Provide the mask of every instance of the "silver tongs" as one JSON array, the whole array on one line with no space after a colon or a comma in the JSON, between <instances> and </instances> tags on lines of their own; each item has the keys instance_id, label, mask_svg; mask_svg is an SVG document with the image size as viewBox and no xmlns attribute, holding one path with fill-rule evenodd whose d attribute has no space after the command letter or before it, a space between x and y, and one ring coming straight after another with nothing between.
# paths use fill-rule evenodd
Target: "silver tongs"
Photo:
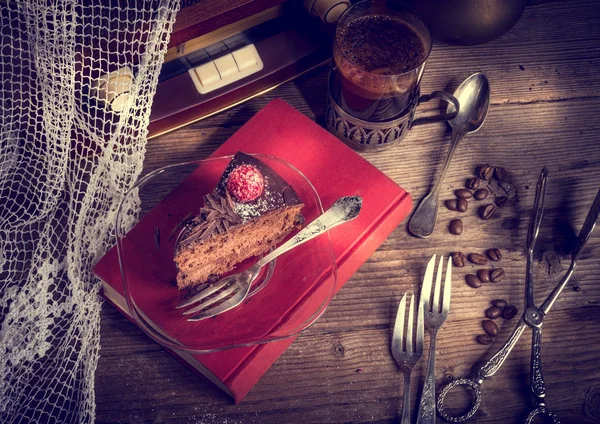
<instances>
[{"instance_id":1,"label":"silver tongs","mask_svg":"<svg viewBox=\"0 0 600 424\"><path fill-rule=\"evenodd\" d=\"M542 219L548 169L544 167L538 180L535 199L527 237L527 263L525 293L525 308L524 313L507 340L497 353L492 356L482 367L477 370L473 378L456 380L448 384L440 393L437 404L440 415L450 422L462 422L472 417L478 409L481 403L481 386L485 380L491 378L499 369L515 346L526 327L531 327L533 331L532 338L530 385L535 404L534 408L525 419L525 424L530 424L536 416L546 416L553 423L559 423L558 417L545 406L545 387L541 364L541 331L543 320L570 279L574 272L579 257L594 228L600 214L600 189L597 194L578 237L577 243L571 255L571 263L567 272L540 306L536 307L533 294L533 254ZM449 414L444 405L445 398L451 389L458 386L469 386L473 389L474 401L470 410L460 416L454 416Z\"/></svg>"}]
</instances>

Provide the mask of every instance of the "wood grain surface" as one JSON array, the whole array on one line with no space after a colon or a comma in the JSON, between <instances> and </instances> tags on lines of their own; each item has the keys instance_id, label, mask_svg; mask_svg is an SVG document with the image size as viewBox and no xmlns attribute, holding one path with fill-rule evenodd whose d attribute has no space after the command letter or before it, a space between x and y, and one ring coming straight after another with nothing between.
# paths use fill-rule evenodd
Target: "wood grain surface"
<instances>
[{"instance_id":1,"label":"wood grain surface","mask_svg":"<svg viewBox=\"0 0 600 424\"><path fill-rule=\"evenodd\" d=\"M402 377L389 353L390 333L399 299L404 292L418 290L426 263L433 253L446 255L453 251L479 252L498 246L505 255L499 265L507 272L503 282L472 289L465 284L464 275L478 267L454 268L451 314L438 335L436 380L438 387L446 381L468 375L474 362L489 358L505 341L517 319L507 322L499 320L500 334L490 347L476 344L485 310L493 298L504 298L522 310L525 272L525 238L538 175L544 164L550 171L545 212L535 264L535 298L540 303L563 273L549 267L549 260L567 270L570 249L600 185L600 78L600 3L594 0L530 4L518 24L501 38L482 46L464 47L435 44L423 79L422 92L452 87L477 69L486 72L492 85L492 107L483 129L466 137L457 151L442 187L442 199L451 198L453 190L462 186L477 164L488 163L509 169L515 178L519 201L501 210L489 222L478 219L474 200L463 217L465 229L461 237L448 234L448 221L460 214L441 208L435 235L424 241L409 236L404 221L334 299L317 323L303 333L238 406L233 404L229 398L191 373L108 304L102 311L101 356L96 374L97 423L328 423L397 422L401 409ZM565 423L600 423L600 284L600 230L596 229L581 258L575 275L543 323L543 362L548 404ZM284 99L320 124L324 119L327 69L323 68L234 109L148 142L144 172L179 161L205 158L274 97ZM363 155L418 199L425 194L440 168L450 136L443 124L416 128L400 146L386 152ZM483 384L483 404L471 423L518 423L532 406L528 383L531 331L527 330L498 374ZM422 387L426 363L423 359L413 375L412 410L417 410L417 395Z\"/></svg>"}]
</instances>

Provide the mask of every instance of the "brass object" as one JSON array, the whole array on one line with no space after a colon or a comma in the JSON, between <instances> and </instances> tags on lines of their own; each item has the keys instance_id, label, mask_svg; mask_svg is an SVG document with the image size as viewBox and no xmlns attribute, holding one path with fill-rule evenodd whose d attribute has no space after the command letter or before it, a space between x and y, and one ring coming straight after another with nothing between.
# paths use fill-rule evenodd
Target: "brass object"
<instances>
[{"instance_id":1,"label":"brass object","mask_svg":"<svg viewBox=\"0 0 600 424\"><path fill-rule=\"evenodd\" d=\"M404 1L416 10L430 26L433 36L437 40L452 44L469 45L483 44L498 38L512 28L521 17L528 0L406 0Z\"/></svg>"}]
</instances>

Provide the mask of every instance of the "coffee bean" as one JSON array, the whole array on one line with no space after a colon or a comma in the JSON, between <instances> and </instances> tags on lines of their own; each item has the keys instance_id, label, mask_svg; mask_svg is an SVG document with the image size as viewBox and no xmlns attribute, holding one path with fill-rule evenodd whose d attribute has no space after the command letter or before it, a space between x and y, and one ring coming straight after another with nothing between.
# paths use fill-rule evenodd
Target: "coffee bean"
<instances>
[{"instance_id":1,"label":"coffee bean","mask_svg":"<svg viewBox=\"0 0 600 424\"><path fill-rule=\"evenodd\" d=\"M492 305L502 309L506 307L508 304L506 300L502 299L495 299L491 301Z\"/></svg>"},{"instance_id":2,"label":"coffee bean","mask_svg":"<svg viewBox=\"0 0 600 424\"><path fill-rule=\"evenodd\" d=\"M455 194L457 198L462 199L469 199L473 197L473 193L470 190L466 189L462 188L464 189L459 189L455 191Z\"/></svg>"},{"instance_id":3,"label":"coffee bean","mask_svg":"<svg viewBox=\"0 0 600 424\"><path fill-rule=\"evenodd\" d=\"M498 326L491 320L483 320L482 322L482 326L485 332L489 335L493 337L497 336L497 335L499 331Z\"/></svg>"},{"instance_id":4,"label":"coffee bean","mask_svg":"<svg viewBox=\"0 0 600 424\"><path fill-rule=\"evenodd\" d=\"M502 259L502 255L500 250L497 248L491 248L486 251L487 256L493 261L497 262L501 260Z\"/></svg>"},{"instance_id":5,"label":"coffee bean","mask_svg":"<svg viewBox=\"0 0 600 424\"><path fill-rule=\"evenodd\" d=\"M467 189L472 190L476 190L479 188L480 184L480 179L476 177L468 178L465 185Z\"/></svg>"},{"instance_id":6,"label":"coffee bean","mask_svg":"<svg viewBox=\"0 0 600 424\"><path fill-rule=\"evenodd\" d=\"M489 193L489 192L487 189L483 188L476 190L474 194L474 198L477 200L482 200L488 197Z\"/></svg>"},{"instance_id":7,"label":"coffee bean","mask_svg":"<svg viewBox=\"0 0 600 424\"><path fill-rule=\"evenodd\" d=\"M495 283L499 282L503 279L505 274L503 269L501 268L496 268L498 269L493 269L489 274L490 280Z\"/></svg>"},{"instance_id":8,"label":"coffee bean","mask_svg":"<svg viewBox=\"0 0 600 424\"><path fill-rule=\"evenodd\" d=\"M494 168L490 166L487 164L483 165L480 165L476 170L476 175L480 178L487 181L490 180L494 172Z\"/></svg>"},{"instance_id":9,"label":"coffee bean","mask_svg":"<svg viewBox=\"0 0 600 424\"><path fill-rule=\"evenodd\" d=\"M518 312L518 310L515 306L511 305L507 305L503 310L502 315L504 319L509 320L510 320L516 316Z\"/></svg>"},{"instance_id":10,"label":"coffee bean","mask_svg":"<svg viewBox=\"0 0 600 424\"><path fill-rule=\"evenodd\" d=\"M488 261L486 257L484 255L477 253L472 253L468 255L469 262L470 261L475 264L480 265L486 265Z\"/></svg>"},{"instance_id":11,"label":"coffee bean","mask_svg":"<svg viewBox=\"0 0 600 424\"><path fill-rule=\"evenodd\" d=\"M477 271L477 277L484 283L490 282L490 275L488 270L484 269L481 269Z\"/></svg>"},{"instance_id":12,"label":"coffee bean","mask_svg":"<svg viewBox=\"0 0 600 424\"><path fill-rule=\"evenodd\" d=\"M496 210L496 205L495 207L492 203L487 205L481 206L479 209L479 214L481 218L485 220L489 220L493 215Z\"/></svg>"},{"instance_id":13,"label":"coffee bean","mask_svg":"<svg viewBox=\"0 0 600 424\"><path fill-rule=\"evenodd\" d=\"M495 339L495 338L491 336L486 334L487 335L479 335L476 337L476 341L480 344L484 345L488 345L492 344Z\"/></svg>"},{"instance_id":14,"label":"coffee bean","mask_svg":"<svg viewBox=\"0 0 600 424\"><path fill-rule=\"evenodd\" d=\"M481 287L482 283L481 282L477 277L476 275L472 274L467 274L465 277L466 282L469 286L473 288L477 288Z\"/></svg>"},{"instance_id":15,"label":"coffee bean","mask_svg":"<svg viewBox=\"0 0 600 424\"><path fill-rule=\"evenodd\" d=\"M509 199L513 198L516 194L516 190L512 184L506 181L504 181L497 183L500 188L506 195Z\"/></svg>"},{"instance_id":16,"label":"coffee bean","mask_svg":"<svg viewBox=\"0 0 600 424\"><path fill-rule=\"evenodd\" d=\"M459 219L454 219L450 221L449 225L449 229L450 233L454 235L458 235L462 234L463 228L463 224L461 220Z\"/></svg>"},{"instance_id":17,"label":"coffee bean","mask_svg":"<svg viewBox=\"0 0 600 424\"><path fill-rule=\"evenodd\" d=\"M468 208L468 202L466 199L460 198L458 199L457 200L457 210L460 212L466 212Z\"/></svg>"},{"instance_id":18,"label":"coffee bean","mask_svg":"<svg viewBox=\"0 0 600 424\"><path fill-rule=\"evenodd\" d=\"M452 211L457 211L458 209L457 203L457 199L449 199L451 200L446 200L445 203L446 208Z\"/></svg>"},{"instance_id":19,"label":"coffee bean","mask_svg":"<svg viewBox=\"0 0 600 424\"><path fill-rule=\"evenodd\" d=\"M496 306L490 306L485 312L486 317L490 318L491 319L495 319L501 316L503 311L500 307Z\"/></svg>"},{"instance_id":20,"label":"coffee bean","mask_svg":"<svg viewBox=\"0 0 600 424\"><path fill-rule=\"evenodd\" d=\"M464 267L466 263L467 260L465 255L461 252L456 252L452 253L452 259L454 266L459 267Z\"/></svg>"},{"instance_id":21,"label":"coffee bean","mask_svg":"<svg viewBox=\"0 0 600 424\"><path fill-rule=\"evenodd\" d=\"M508 203L509 200L507 196L497 196L495 200L495 204L499 207L505 207Z\"/></svg>"},{"instance_id":22,"label":"coffee bean","mask_svg":"<svg viewBox=\"0 0 600 424\"><path fill-rule=\"evenodd\" d=\"M500 167L495 167L494 171L494 175L498 181L505 181L509 179L508 173L504 168Z\"/></svg>"}]
</instances>

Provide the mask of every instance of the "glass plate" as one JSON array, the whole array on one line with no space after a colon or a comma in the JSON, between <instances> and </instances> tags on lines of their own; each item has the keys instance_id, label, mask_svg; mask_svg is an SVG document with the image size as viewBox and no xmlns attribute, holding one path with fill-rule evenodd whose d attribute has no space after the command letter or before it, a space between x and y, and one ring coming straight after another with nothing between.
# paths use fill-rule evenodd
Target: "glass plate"
<instances>
[{"instance_id":1,"label":"glass plate","mask_svg":"<svg viewBox=\"0 0 600 424\"><path fill-rule=\"evenodd\" d=\"M264 269L254 283L250 294L240 306L209 319L192 323L175 308L189 293L185 290L179 291L175 285L176 270L173 258L175 243L181 223L188 215L195 216L203 203L203 197L214 189L232 156L171 165L154 171L139 180L121 201L116 219L117 245L122 281L128 306L133 318L150 337L167 347L202 353L283 339L294 335L311 325L323 312L332 298L336 284L336 268L329 233L324 234L281 256L272 264ZM307 224L323 213L321 201L312 184L298 169L283 160L270 156L253 155L269 166L295 189L305 206L302 211ZM137 218L125 213L123 205L136 204L140 205L140 213ZM260 258L252 258L237 266L233 272L239 272L255 263Z\"/></svg>"}]
</instances>

